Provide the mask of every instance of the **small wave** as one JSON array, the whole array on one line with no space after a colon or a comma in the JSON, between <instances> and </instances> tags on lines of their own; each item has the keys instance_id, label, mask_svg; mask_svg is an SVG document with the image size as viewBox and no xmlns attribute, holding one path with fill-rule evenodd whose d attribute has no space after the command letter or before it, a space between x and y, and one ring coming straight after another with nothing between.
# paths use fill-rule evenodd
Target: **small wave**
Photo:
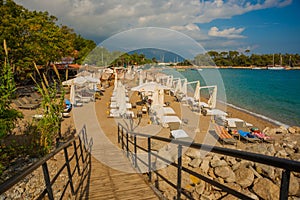
<instances>
[{"instance_id":1,"label":"small wave","mask_svg":"<svg viewBox=\"0 0 300 200\"><path fill-rule=\"evenodd\" d=\"M270 122L277 125L282 126L286 128L290 127L290 126L281 122L268 117L261 114L256 113L234 105L229 103L227 103L220 101L221 103L226 104L226 105L238 110L242 111L249 114L260 118Z\"/></svg>"}]
</instances>

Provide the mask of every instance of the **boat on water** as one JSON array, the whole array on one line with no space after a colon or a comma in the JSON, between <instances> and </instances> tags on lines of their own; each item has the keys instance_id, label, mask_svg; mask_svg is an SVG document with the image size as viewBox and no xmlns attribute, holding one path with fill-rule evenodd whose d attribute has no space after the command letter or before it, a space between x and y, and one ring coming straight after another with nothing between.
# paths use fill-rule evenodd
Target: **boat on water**
<instances>
[{"instance_id":1,"label":"boat on water","mask_svg":"<svg viewBox=\"0 0 300 200\"><path fill-rule=\"evenodd\" d=\"M269 70L285 70L285 68L286 67L282 66L282 57L280 54L280 65L275 65L274 57L274 53L273 56L273 65L270 65L266 68Z\"/></svg>"},{"instance_id":2,"label":"boat on water","mask_svg":"<svg viewBox=\"0 0 300 200\"><path fill-rule=\"evenodd\" d=\"M191 68L191 70L196 71L202 71L204 69L200 68Z\"/></svg>"},{"instance_id":3,"label":"boat on water","mask_svg":"<svg viewBox=\"0 0 300 200\"><path fill-rule=\"evenodd\" d=\"M266 68L269 70L285 70L285 67L278 65L279 66L275 65L277 66L273 66Z\"/></svg>"}]
</instances>

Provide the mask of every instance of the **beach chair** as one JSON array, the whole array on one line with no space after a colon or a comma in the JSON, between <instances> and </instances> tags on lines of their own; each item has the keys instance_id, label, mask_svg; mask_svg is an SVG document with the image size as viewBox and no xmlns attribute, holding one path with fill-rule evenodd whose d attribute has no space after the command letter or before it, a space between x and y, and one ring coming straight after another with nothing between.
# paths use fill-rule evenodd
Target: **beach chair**
<instances>
[{"instance_id":1,"label":"beach chair","mask_svg":"<svg viewBox=\"0 0 300 200\"><path fill-rule=\"evenodd\" d=\"M248 142L252 142L252 143L256 142L260 142L260 138L259 140L255 135L251 134L249 127L247 127L246 123L244 121L238 122L237 121L235 122L237 130L241 138L247 141Z\"/></svg>"},{"instance_id":2,"label":"beach chair","mask_svg":"<svg viewBox=\"0 0 300 200\"><path fill-rule=\"evenodd\" d=\"M41 96L35 92L33 92L33 94L32 92L30 96L33 97L31 98L38 102L39 100L40 102L42 100L42 96Z\"/></svg>"},{"instance_id":3,"label":"beach chair","mask_svg":"<svg viewBox=\"0 0 300 200\"><path fill-rule=\"evenodd\" d=\"M189 137L189 136L184 130L180 129L175 129L177 130L171 130L170 133L170 138L183 141L190 142L192 143L193 141L193 139Z\"/></svg>"},{"instance_id":4,"label":"beach chair","mask_svg":"<svg viewBox=\"0 0 300 200\"><path fill-rule=\"evenodd\" d=\"M234 139L232 135L229 134L227 130L226 130L224 126L221 126L217 124L215 124L215 128L214 126L215 131L214 133L219 137L217 138L223 142L224 145L224 143L231 144L237 144L237 140Z\"/></svg>"},{"instance_id":5,"label":"beach chair","mask_svg":"<svg viewBox=\"0 0 300 200\"><path fill-rule=\"evenodd\" d=\"M15 99L17 100L13 100L13 103L20 109L31 109L29 110L34 109L35 109L40 105L38 104L29 104L25 103L22 101L19 100L21 99Z\"/></svg>"},{"instance_id":6,"label":"beach chair","mask_svg":"<svg viewBox=\"0 0 300 200\"><path fill-rule=\"evenodd\" d=\"M18 98L19 102L20 102L24 105L32 105L32 106L37 108L38 106L39 108L40 103L38 102L32 101L34 100L26 96L25 96L21 98Z\"/></svg>"}]
</instances>

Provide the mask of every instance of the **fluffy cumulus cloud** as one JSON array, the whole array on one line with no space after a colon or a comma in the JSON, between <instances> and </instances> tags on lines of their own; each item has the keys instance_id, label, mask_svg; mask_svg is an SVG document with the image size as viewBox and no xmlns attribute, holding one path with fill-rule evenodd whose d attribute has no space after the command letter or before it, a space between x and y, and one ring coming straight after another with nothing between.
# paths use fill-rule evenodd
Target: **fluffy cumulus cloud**
<instances>
[{"instance_id":1,"label":"fluffy cumulus cloud","mask_svg":"<svg viewBox=\"0 0 300 200\"><path fill-rule=\"evenodd\" d=\"M166 1L156 0L139 1L133 0L65 0L53 0L49 1L31 0L14 0L18 3L32 10L47 10L49 13L58 17L61 23L70 26L77 32L83 35L100 41L117 33L134 28L149 27L157 27L170 28L187 34L197 40L204 40L209 38L209 35L201 29L195 24L207 23L217 19L224 19L255 10L263 9L271 7L282 7L290 4L292 0L224 0L170 0ZM241 33L244 29L226 29L221 31L216 28L213 28L209 31L210 35L228 38L242 38Z\"/></svg>"},{"instance_id":2,"label":"fluffy cumulus cloud","mask_svg":"<svg viewBox=\"0 0 300 200\"><path fill-rule=\"evenodd\" d=\"M220 30L216 27L211 27L211 28L208 33L209 36L220 37L228 38L232 39L237 38L244 38L246 37L240 34L244 31L244 28L230 28L222 30Z\"/></svg>"}]
</instances>

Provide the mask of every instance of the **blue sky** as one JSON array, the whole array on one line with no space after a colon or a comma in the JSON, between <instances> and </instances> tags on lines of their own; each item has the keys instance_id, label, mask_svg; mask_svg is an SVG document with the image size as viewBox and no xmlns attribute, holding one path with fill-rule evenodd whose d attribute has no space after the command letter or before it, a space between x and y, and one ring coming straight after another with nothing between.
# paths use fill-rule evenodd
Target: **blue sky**
<instances>
[{"instance_id":1,"label":"blue sky","mask_svg":"<svg viewBox=\"0 0 300 200\"><path fill-rule=\"evenodd\" d=\"M147 30L145 27L154 27L158 28L156 34L145 34L144 39L154 47L164 40L166 41L165 49L170 50L167 44L172 44L172 49L178 41L178 36L170 37L170 32L175 31L179 34L184 34L193 39L195 43L199 44L207 51L212 50L221 51L236 50L242 52L247 49L254 53L300 53L300 11L300 4L298 0L163 0L149 0L145 1L125 0L53 0L49 1L31 0L16 0L16 2L31 10L37 10L48 11L49 13L58 17L60 23L73 28L76 32L89 39L93 39L98 44L108 40L113 43L114 40L109 39L116 34L124 36L123 32L134 34L129 37L123 37L127 39L141 36L140 29ZM125 42L133 46L126 48L132 50L136 46L143 47L143 43L136 44L142 40L134 40ZM182 42L177 48L189 49L189 46L182 46ZM140 31L128 31L136 29ZM162 38L157 41L157 37ZM163 30L168 28L170 31Z\"/></svg>"},{"instance_id":2,"label":"blue sky","mask_svg":"<svg viewBox=\"0 0 300 200\"><path fill-rule=\"evenodd\" d=\"M247 37L242 39L236 40L246 45L241 45L240 48L248 47L255 53L300 53L300 39L299 35L300 31L300 1L293 1L290 5L280 8L276 7L259 10L250 12L240 15L236 15L229 19L216 19L209 23L203 24L199 24L200 27L209 29L212 25L218 27L221 29L226 29L232 27L241 27L245 28L242 34ZM215 46L216 50L219 46Z\"/></svg>"}]
</instances>

